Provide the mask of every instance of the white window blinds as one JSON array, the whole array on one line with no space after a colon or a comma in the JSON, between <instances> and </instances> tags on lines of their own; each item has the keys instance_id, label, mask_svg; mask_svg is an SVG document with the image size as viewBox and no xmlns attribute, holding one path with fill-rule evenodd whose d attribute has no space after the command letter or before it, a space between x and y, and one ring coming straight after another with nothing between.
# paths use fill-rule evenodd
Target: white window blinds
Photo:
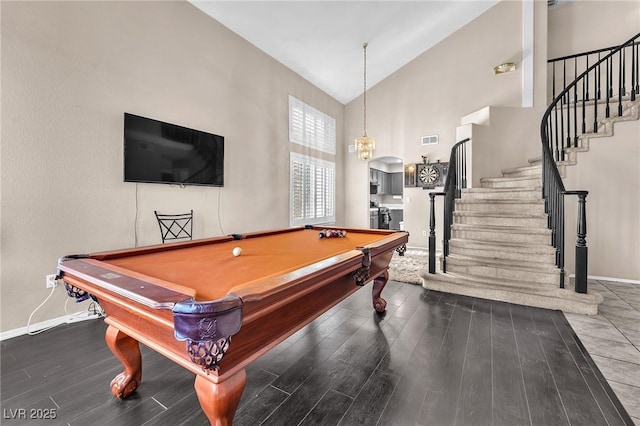
<instances>
[{"instance_id":1,"label":"white window blinds","mask_svg":"<svg viewBox=\"0 0 640 426\"><path fill-rule=\"evenodd\" d=\"M297 226L311 224L331 223L335 221L335 163L290 152L290 184L291 188L290 199L290 226Z\"/></svg>"},{"instance_id":2,"label":"white window blinds","mask_svg":"<svg viewBox=\"0 0 640 426\"><path fill-rule=\"evenodd\" d=\"M289 141L322 151L330 154L335 155L336 151L336 128L335 119L297 99L289 95Z\"/></svg>"}]
</instances>

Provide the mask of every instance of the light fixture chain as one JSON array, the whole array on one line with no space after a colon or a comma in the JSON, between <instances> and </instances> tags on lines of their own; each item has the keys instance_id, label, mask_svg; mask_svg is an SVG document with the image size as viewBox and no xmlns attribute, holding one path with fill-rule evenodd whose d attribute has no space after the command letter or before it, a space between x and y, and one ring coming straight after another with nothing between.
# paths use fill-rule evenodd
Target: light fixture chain
<instances>
[{"instance_id":1,"label":"light fixture chain","mask_svg":"<svg viewBox=\"0 0 640 426\"><path fill-rule=\"evenodd\" d=\"M364 54L364 76L363 80L364 80L363 102L364 103L363 110L364 134L365 138L367 136L366 125L367 124L366 117L366 94L367 90L366 77L367 66L366 59L366 51L368 44L364 42L363 46Z\"/></svg>"},{"instance_id":2,"label":"light fixture chain","mask_svg":"<svg viewBox=\"0 0 640 426\"><path fill-rule=\"evenodd\" d=\"M367 75L366 51L368 44L364 42L363 47L364 64L363 75L364 75L363 82L363 117L364 129L363 136L355 139L356 148L358 153L358 158L362 160L368 160L372 157L373 151L375 148L375 139L367 136L366 109L366 101L367 83L366 79Z\"/></svg>"}]
</instances>

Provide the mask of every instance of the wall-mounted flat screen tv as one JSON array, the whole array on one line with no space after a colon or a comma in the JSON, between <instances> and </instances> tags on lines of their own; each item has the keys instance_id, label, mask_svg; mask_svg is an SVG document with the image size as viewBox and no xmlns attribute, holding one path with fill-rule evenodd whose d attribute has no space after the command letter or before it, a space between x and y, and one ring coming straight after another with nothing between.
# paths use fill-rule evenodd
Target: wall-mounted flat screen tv
<instances>
[{"instance_id":1,"label":"wall-mounted flat screen tv","mask_svg":"<svg viewBox=\"0 0 640 426\"><path fill-rule=\"evenodd\" d=\"M224 137L127 113L124 113L124 182L163 183L167 184L224 186Z\"/></svg>"}]
</instances>

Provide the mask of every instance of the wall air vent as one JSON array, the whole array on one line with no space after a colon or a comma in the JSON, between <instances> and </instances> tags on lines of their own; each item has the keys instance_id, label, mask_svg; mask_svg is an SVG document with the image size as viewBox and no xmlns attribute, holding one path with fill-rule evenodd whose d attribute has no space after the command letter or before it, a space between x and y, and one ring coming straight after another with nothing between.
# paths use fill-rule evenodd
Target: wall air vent
<instances>
[{"instance_id":1,"label":"wall air vent","mask_svg":"<svg viewBox=\"0 0 640 426\"><path fill-rule=\"evenodd\" d=\"M429 136L423 136L421 139L421 145L428 145L437 144L439 140L439 139L438 135L431 135Z\"/></svg>"}]
</instances>

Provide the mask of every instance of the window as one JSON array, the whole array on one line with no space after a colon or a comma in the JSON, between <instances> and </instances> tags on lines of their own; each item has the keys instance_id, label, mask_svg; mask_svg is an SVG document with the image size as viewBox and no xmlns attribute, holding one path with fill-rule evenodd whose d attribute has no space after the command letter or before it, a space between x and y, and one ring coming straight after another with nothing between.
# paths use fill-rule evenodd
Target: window
<instances>
[{"instance_id":1,"label":"window","mask_svg":"<svg viewBox=\"0 0 640 426\"><path fill-rule=\"evenodd\" d=\"M335 222L335 163L330 161L294 153L290 153L290 224L294 226ZM336 128L335 119L289 95L289 138L291 142L334 155L336 154Z\"/></svg>"},{"instance_id":2,"label":"window","mask_svg":"<svg viewBox=\"0 0 640 426\"><path fill-rule=\"evenodd\" d=\"M325 152L334 155L336 154L336 128L335 119L289 95L289 141Z\"/></svg>"},{"instance_id":3,"label":"window","mask_svg":"<svg viewBox=\"0 0 640 426\"><path fill-rule=\"evenodd\" d=\"M311 224L331 223L335 221L335 163L290 152L290 226L297 226Z\"/></svg>"}]
</instances>

